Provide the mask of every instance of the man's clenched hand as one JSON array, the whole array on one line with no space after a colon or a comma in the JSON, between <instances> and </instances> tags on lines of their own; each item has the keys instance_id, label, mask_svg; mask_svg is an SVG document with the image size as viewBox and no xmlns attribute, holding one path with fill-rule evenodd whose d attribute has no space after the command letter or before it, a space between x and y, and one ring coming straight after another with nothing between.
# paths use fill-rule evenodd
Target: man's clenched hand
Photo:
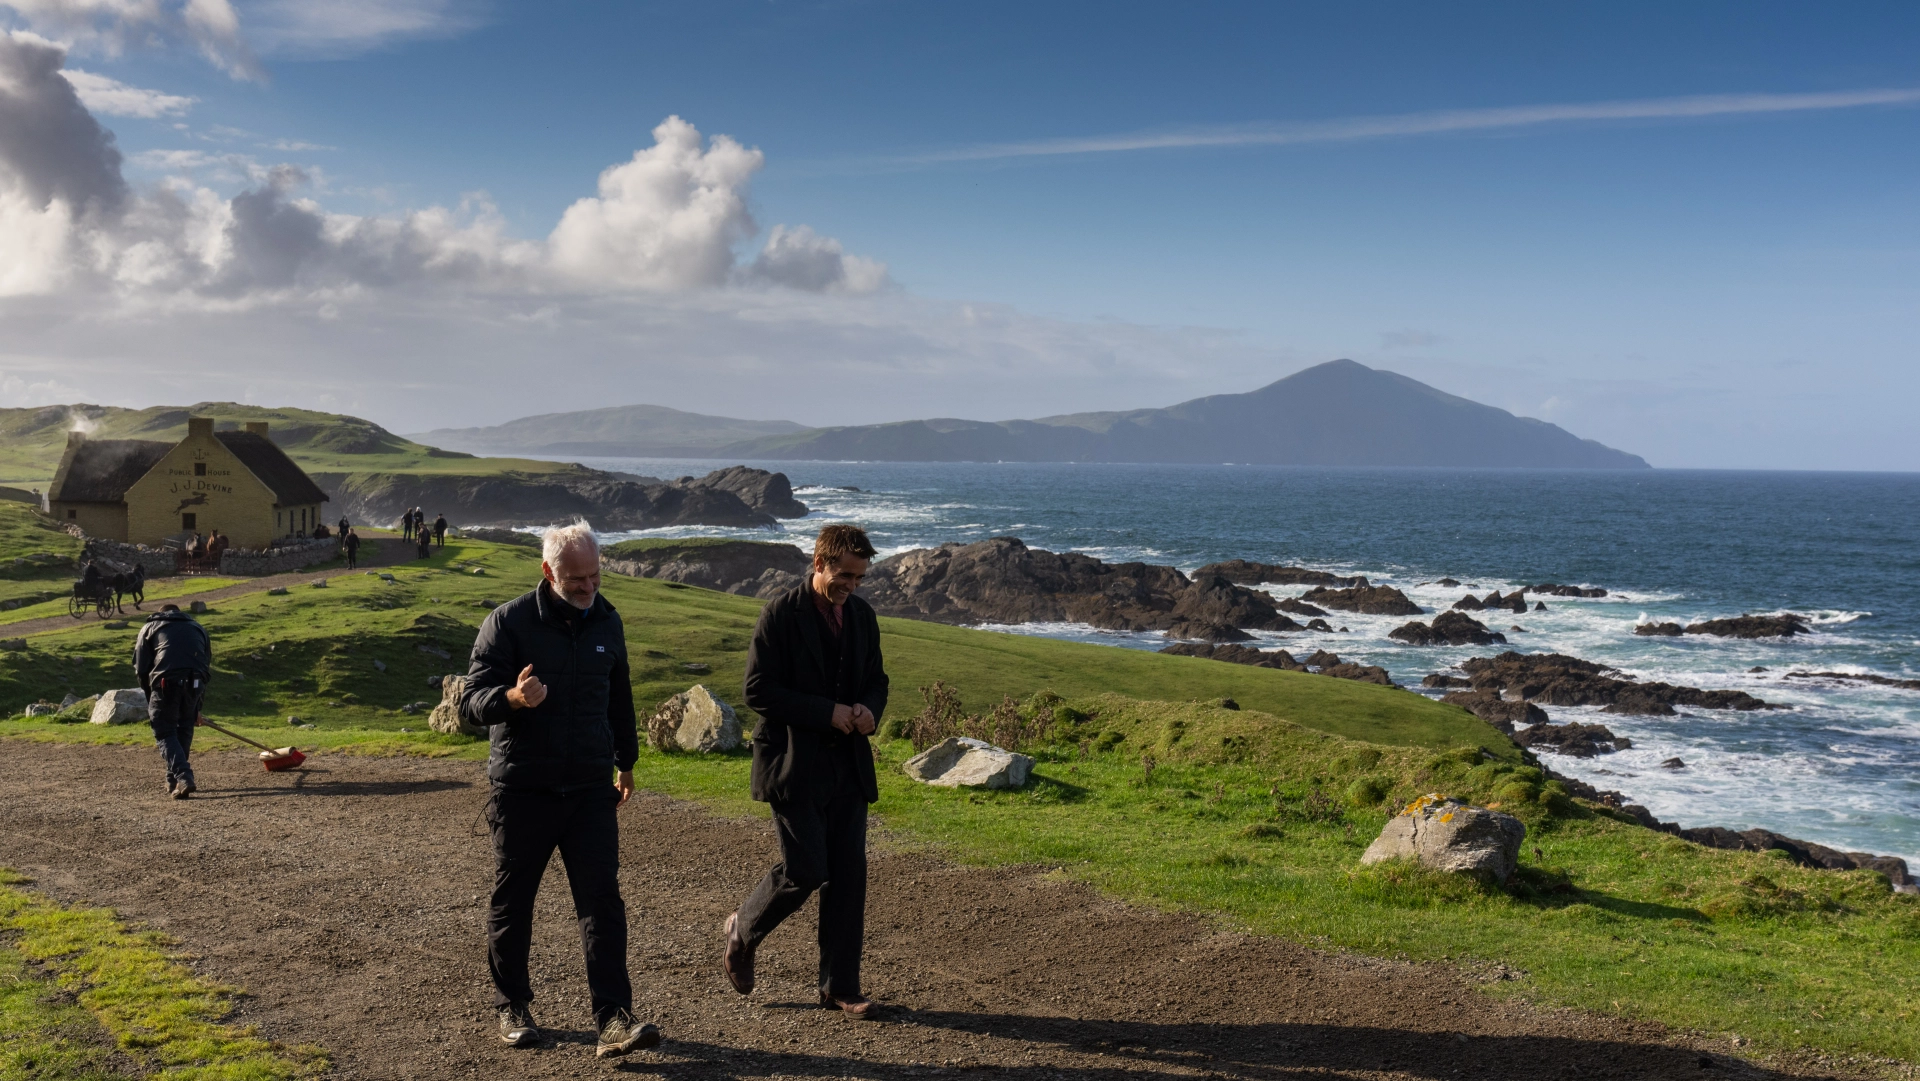
<instances>
[{"instance_id":1,"label":"man's clenched hand","mask_svg":"<svg viewBox=\"0 0 1920 1081\"><path fill-rule=\"evenodd\" d=\"M542 703L547 695L547 687L533 674L533 667L530 663L521 672L515 685L507 690L506 696L511 708L520 709L536 707Z\"/></svg>"},{"instance_id":2,"label":"man's clenched hand","mask_svg":"<svg viewBox=\"0 0 1920 1081\"><path fill-rule=\"evenodd\" d=\"M632 774L630 770L617 771L615 782L615 788L620 793L617 806L623 806L632 796L634 789L634 784Z\"/></svg>"},{"instance_id":3,"label":"man's clenched hand","mask_svg":"<svg viewBox=\"0 0 1920 1081\"><path fill-rule=\"evenodd\" d=\"M872 735L876 727L876 719L868 707L863 704L856 704L851 707L853 715L852 719L855 730L864 735Z\"/></svg>"},{"instance_id":4,"label":"man's clenched hand","mask_svg":"<svg viewBox=\"0 0 1920 1081\"><path fill-rule=\"evenodd\" d=\"M834 729L844 734L852 734L855 730L853 707L843 704L835 704L830 721Z\"/></svg>"}]
</instances>

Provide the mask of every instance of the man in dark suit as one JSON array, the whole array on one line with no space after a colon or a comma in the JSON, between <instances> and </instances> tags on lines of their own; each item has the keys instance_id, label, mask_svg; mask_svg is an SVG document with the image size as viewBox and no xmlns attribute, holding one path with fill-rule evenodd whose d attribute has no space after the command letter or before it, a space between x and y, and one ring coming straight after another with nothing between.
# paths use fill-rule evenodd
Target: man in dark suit
<instances>
[{"instance_id":1,"label":"man in dark suit","mask_svg":"<svg viewBox=\"0 0 1920 1081\"><path fill-rule=\"evenodd\" d=\"M744 701L761 716L752 740L751 797L771 804L782 857L726 923L725 971L732 986L743 995L752 992L756 946L816 890L820 892L818 989L821 1004L860 1019L870 1018L875 1005L861 992L860 969L864 935L867 806L878 798L870 736L885 708L889 686L882 662L877 619L870 605L854 595L876 552L863 531L849 524L824 527L816 539L811 572L801 584L769 602L762 611L748 652Z\"/></svg>"}]
</instances>

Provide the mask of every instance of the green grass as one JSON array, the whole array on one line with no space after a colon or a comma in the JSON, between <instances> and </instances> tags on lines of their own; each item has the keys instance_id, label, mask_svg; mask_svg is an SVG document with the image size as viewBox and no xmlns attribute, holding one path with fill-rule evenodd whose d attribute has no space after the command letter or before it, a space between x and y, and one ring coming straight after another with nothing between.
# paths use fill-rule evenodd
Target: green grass
<instances>
[{"instance_id":1,"label":"green grass","mask_svg":"<svg viewBox=\"0 0 1920 1081\"><path fill-rule=\"evenodd\" d=\"M663 550L674 551L737 546L797 547L789 544L740 540L731 538L641 538L622 542L606 547L604 555L615 558L625 558L644 553Z\"/></svg>"},{"instance_id":2,"label":"green grass","mask_svg":"<svg viewBox=\"0 0 1920 1081\"><path fill-rule=\"evenodd\" d=\"M1304 674L906 621L881 621L893 691L889 730L920 708L919 688L943 679L978 714L1009 696L1057 717L1033 786L1019 793L951 792L910 783L896 768L912 750L903 740L883 741L881 820L901 844L928 844L963 862L1047 864L1129 901L1205 912L1256 932L1371 954L1515 969L1525 976L1488 985L1489 993L1592 1009L1744 1038L1761 1051L1797 1048L1920 1061L1920 901L1890 892L1877 874L1806 871L1771 856L1705 850L1580 805L1529 767L1514 747L1468 713L1404 691ZM504 602L537 581L538 554L522 548L455 539L429 561L390 568L397 581L329 571L329 586L226 600L205 616L218 658L206 712L266 742L343 752L485 756L484 742L426 732L426 716L399 707L439 700L426 677L461 670L486 598ZM626 619L637 701L643 710L698 681L736 700L758 601L671 583L607 576L603 588ZM1532 829L1517 880L1504 890L1398 865L1361 870L1356 859L1397 805L1435 789L1517 813ZM131 684L124 634L85 625L32 636L28 652L0 654L0 708ZM765 813L747 800L745 759L645 753L636 773L644 786L732 813ZM112 729L21 718L0 722L0 732L29 739L148 743L143 725ZM290 731L289 713L318 727Z\"/></svg>"},{"instance_id":3,"label":"green grass","mask_svg":"<svg viewBox=\"0 0 1920 1081\"><path fill-rule=\"evenodd\" d=\"M136 625L157 609L158 603L174 597L217 589L247 581L240 578L191 577L150 581L146 586L143 605L137 610L130 599L124 601L124 613L99 620L90 607L76 623L93 624L118 621L129 621ZM67 573L50 585L36 582L31 590L22 589L23 597L37 597L51 591L57 595L52 599L38 602L0 613L0 629L10 624L57 615L68 615L73 574ZM4 591L0 591L0 599L5 599Z\"/></svg>"},{"instance_id":4,"label":"green grass","mask_svg":"<svg viewBox=\"0 0 1920 1081\"><path fill-rule=\"evenodd\" d=\"M105 1048L115 1046L136 1062L139 1076L176 1081L272 1081L317 1075L327 1069L325 1054L311 1047L291 1049L261 1038L252 1028L226 1024L237 989L203 981L169 955L164 937L127 928L110 910L63 907L21 887L30 880L0 868L0 933L9 939L0 972L0 1077L74 1081L120 1076Z\"/></svg>"}]
</instances>

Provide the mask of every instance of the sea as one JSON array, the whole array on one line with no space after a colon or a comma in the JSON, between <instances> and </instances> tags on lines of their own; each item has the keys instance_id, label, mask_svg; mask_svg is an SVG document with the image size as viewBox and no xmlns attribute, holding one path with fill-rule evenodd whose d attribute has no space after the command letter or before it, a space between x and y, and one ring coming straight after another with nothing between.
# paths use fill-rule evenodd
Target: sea
<instances>
[{"instance_id":1,"label":"sea","mask_svg":"<svg viewBox=\"0 0 1920 1081\"><path fill-rule=\"evenodd\" d=\"M1077 551L1109 561L1143 560L1188 570L1233 558L1322 569L1397 587L1430 613L1427 617L1374 617L1330 612L1334 633L1257 634L1259 648L1285 647L1298 656L1323 648L1360 663L1384 666L1401 685L1419 690L1420 679L1501 647L1412 647L1387 638L1407 618L1429 618L1465 595L1547 582L1606 588L1603 599L1533 598L1547 601L1547 611L1472 613L1523 652L1559 652L1618 668L1630 676L1710 689L1741 689L1786 709L1746 712L1681 709L1675 717L1604 715L1598 708L1548 707L1552 722L1595 721L1632 740L1633 748L1600 757L1541 756L1556 770L1613 790L1684 826L1760 827L1844 850L1903 856L1920 870L1920 692L1847 680L1791 678L1794 671L1920 678L1920 474L1652 470L1628 472L1329 468L1230 465L786 462L745 463L785 473L812 513L769 530L669 529L613 536L735 536L805 545L829 521L862 524L883 555L950 542L1016 535L1031 547ZM1781 640L1639 637L1632 628L1649 620L1685 623L1742 614L1792 613L1805 617L1813 633ZM1159 635L1108 632L1077 623L990 627L1003 631L1155 651L1168 643ZM587 458L599 468L670 478L740 463L734 461ZM1265 587L1279 596L1299 595L1300 587Z\"/></svg>"}]
</instances>

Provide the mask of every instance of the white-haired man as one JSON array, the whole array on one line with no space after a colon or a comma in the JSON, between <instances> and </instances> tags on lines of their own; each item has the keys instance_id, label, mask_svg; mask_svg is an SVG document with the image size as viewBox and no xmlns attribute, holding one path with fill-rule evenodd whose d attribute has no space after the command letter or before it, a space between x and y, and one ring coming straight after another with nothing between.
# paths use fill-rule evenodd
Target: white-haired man
<instances>
[{"instance_id":1,"label":"white-haired man","mask_svg":"<svg viewBox=\"0 0 1920 1081\"><path fill-rule=\"evenodd\" d=\"M532 1015L528 961L535 899L546 864L557 847L566 869L582 938L600 1057L658 1045L661 1030L635 1021L626 958L626 911L618 886L618 809L632 794L638 736L621 618L599 593L600 556L597 538L583 523L548 531L543 541L542 584L491 612L477 635L460 709L471 722L491 728L488 772L492 790L487 809L497 867L488 918L489 960L502 1039L514 1047L533 1046L542 1038Z\"/></svg>"}]
</instances>

